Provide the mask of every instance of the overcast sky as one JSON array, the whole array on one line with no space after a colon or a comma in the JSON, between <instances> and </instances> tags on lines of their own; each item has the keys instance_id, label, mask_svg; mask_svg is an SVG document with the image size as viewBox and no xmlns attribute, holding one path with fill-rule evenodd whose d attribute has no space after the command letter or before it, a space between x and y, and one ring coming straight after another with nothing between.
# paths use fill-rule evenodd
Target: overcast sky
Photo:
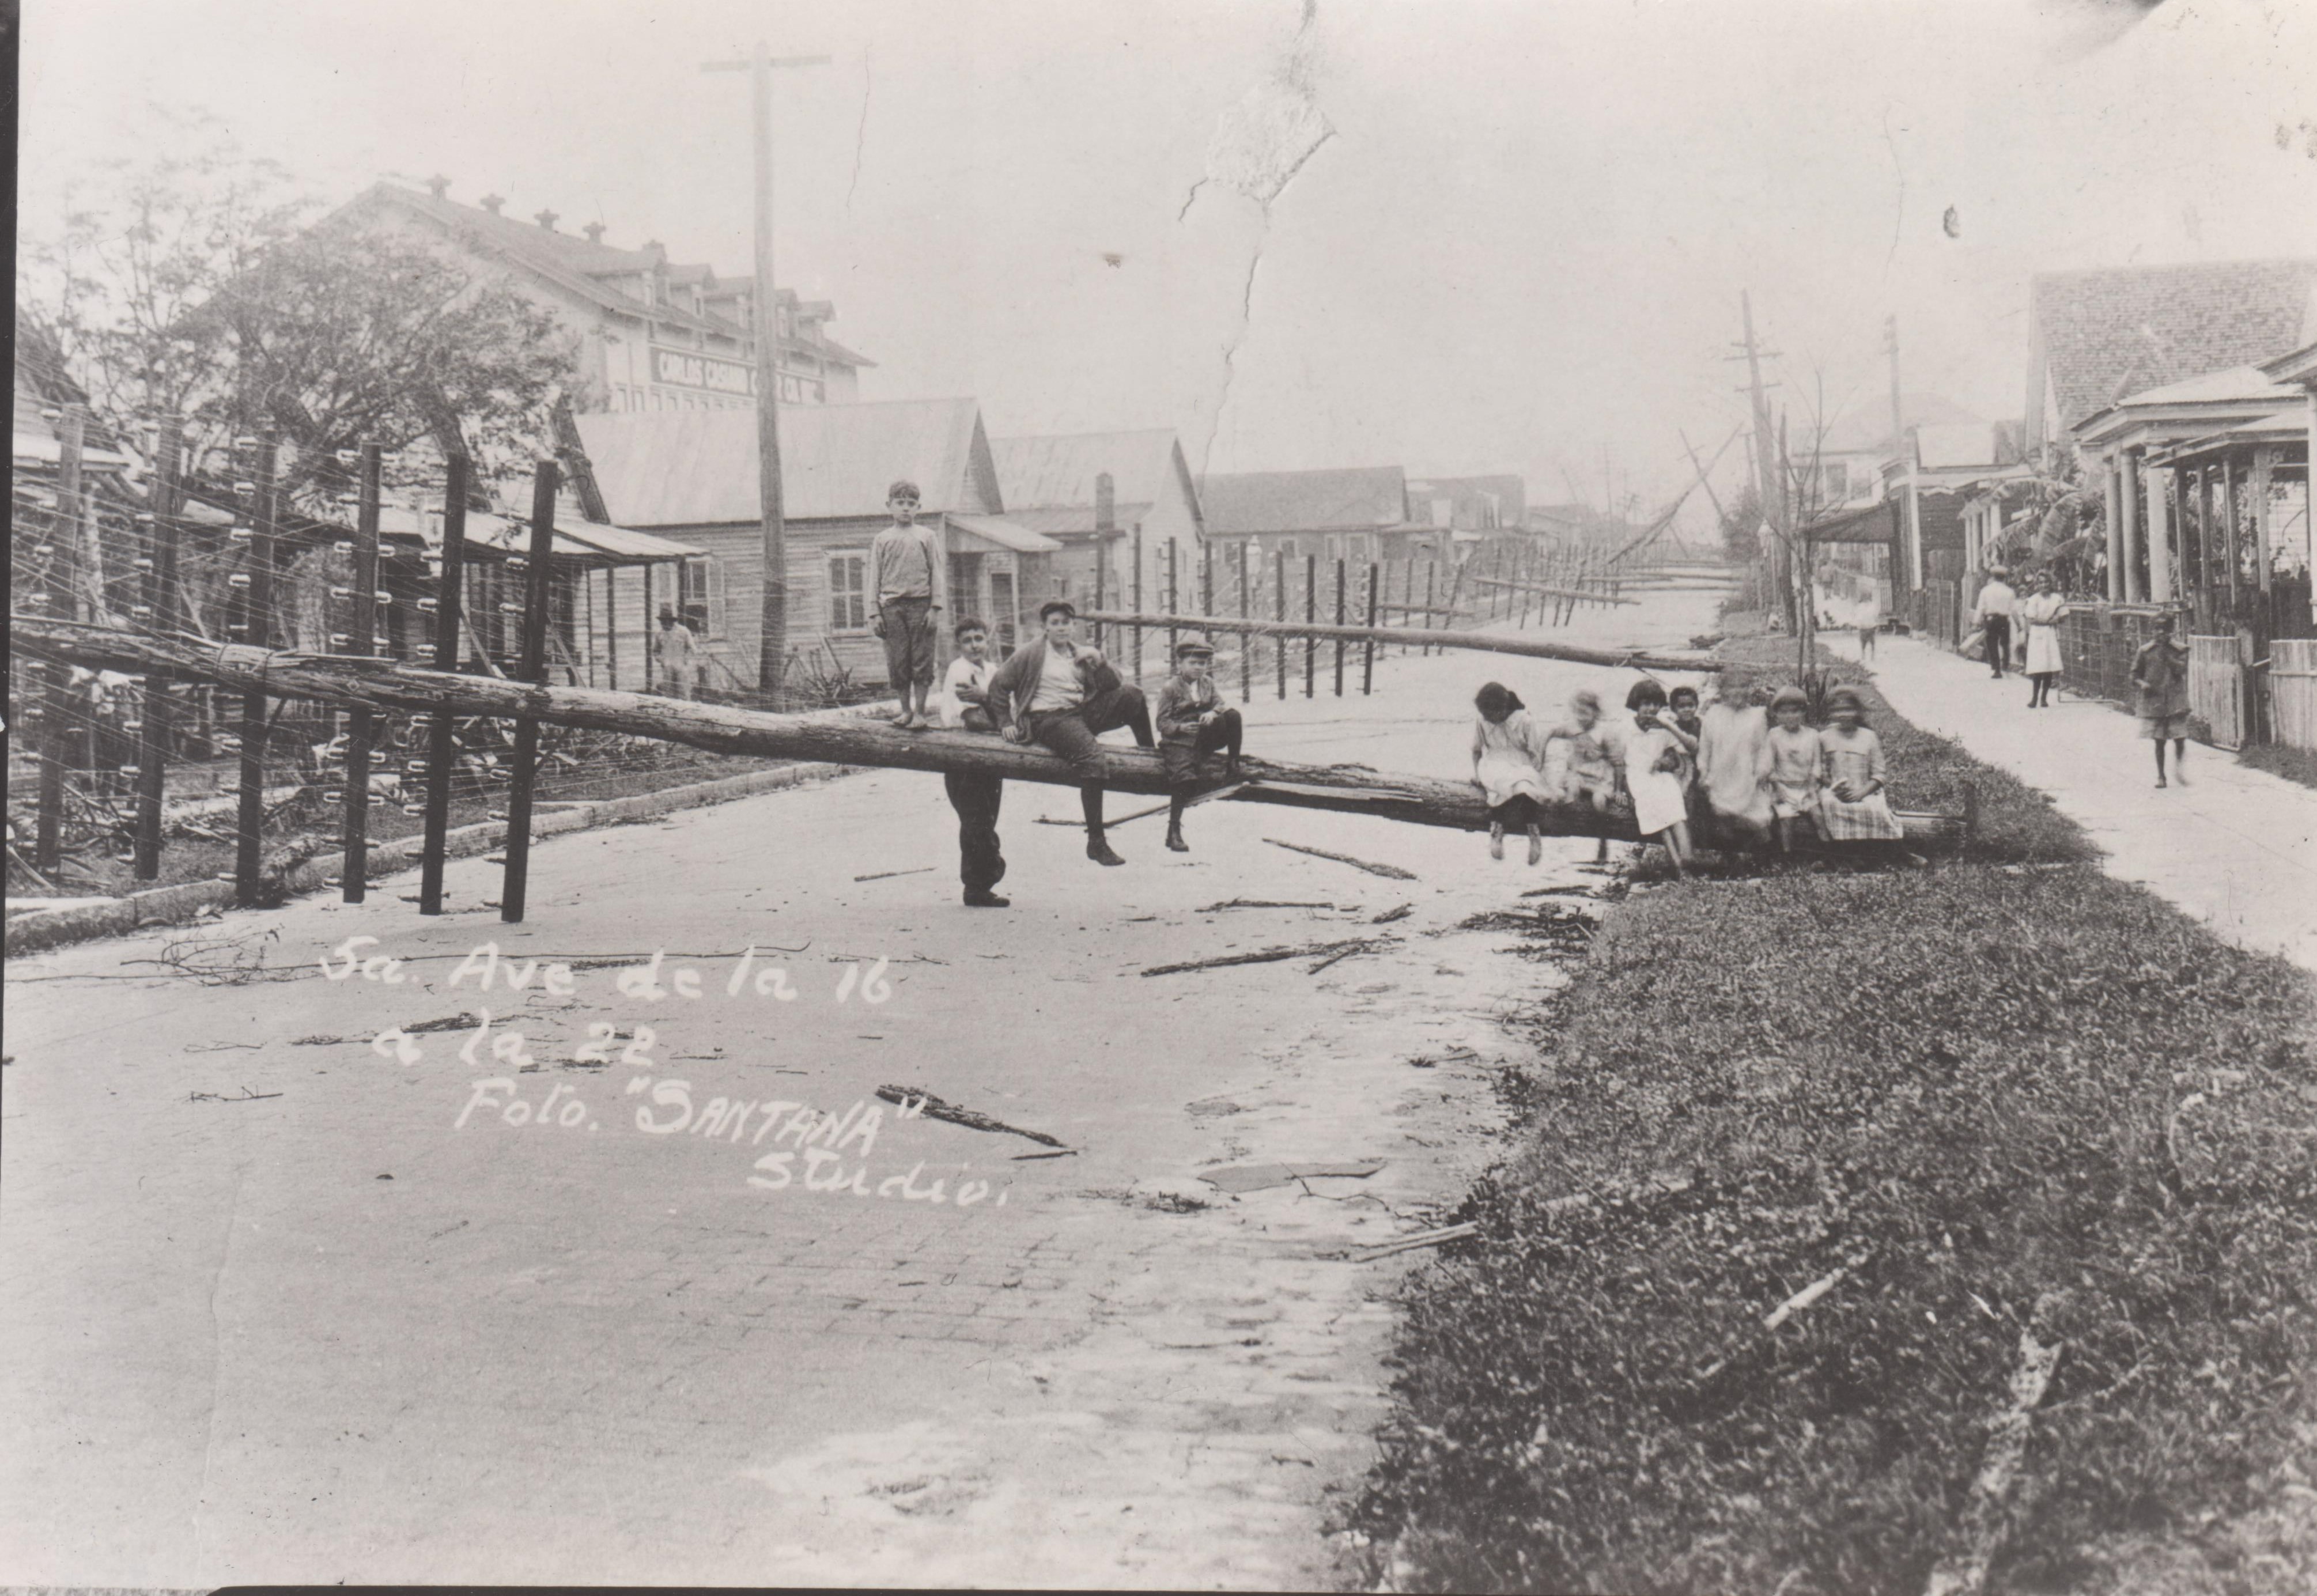
<instances>
[{"instance_id":1,"label":"overcast sky","mask_svg":"<svg viewBox=\"0 0 2317 1596\"><path fill-rule=\"evenodd\" d=\"M21 225L47 227L63 183L150 137L149 106L205 108L331 203L382 177L450 176L459 201L497 191L522 218L543 207L738 276L750 267L747 80L697 69L765 38L775 52L834 58L777 76L777 254L783 283L836 302L835 335L874 360L864 398L975 395L993 435L1171 424L1198 470L1401 464L1412 474L1520 471L1534 500L1603 499L1604 467L1651 504L1683 486L1681 432L1709 451L1744 418L1730 354L1746 287L1799 427L1822 375L1829 408L1886 402L1881 322L1898 314L1905 380L1994 418L2020 412L2027 277L2039 268L2317 254L2317 6L2302 0L2174 0L2151 12L2086 0L25 0Z\"/></svg>"}]
</instances>

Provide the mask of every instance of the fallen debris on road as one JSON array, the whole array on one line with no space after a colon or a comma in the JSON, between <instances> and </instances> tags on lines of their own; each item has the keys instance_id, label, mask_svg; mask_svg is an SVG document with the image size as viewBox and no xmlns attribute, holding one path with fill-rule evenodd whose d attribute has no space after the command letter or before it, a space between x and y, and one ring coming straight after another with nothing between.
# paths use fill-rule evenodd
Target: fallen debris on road
<instances>
[{"instance_id":1,"label":"fallen debris on road","mask_svg":"<svg viewBox=\"0 0 2317 1596\"><path fill-rule=\"evenodd\" d=\"M1019 1136L1048 1146L1068 1150L1065 1144L1047 1134L1019 1128L952 1103L921 1089L881 1084L873 1094L878 1098L930 1118L979 1130Z\"/></svg>"},{"instance_id":2,"label":"fallen debris on road","mask_svg":"<svg viewBox=\"0 0 2317 1596\"><path fill-rule=\"evenodd\" d=\"M1419 878L1415 873L1395 866L1367 861L1350 856L1275 839L1265 838L1266 843L1291 851L1348 865L1371 874L1395 879L1416 880Z\"/></svg>"}]
</instances>

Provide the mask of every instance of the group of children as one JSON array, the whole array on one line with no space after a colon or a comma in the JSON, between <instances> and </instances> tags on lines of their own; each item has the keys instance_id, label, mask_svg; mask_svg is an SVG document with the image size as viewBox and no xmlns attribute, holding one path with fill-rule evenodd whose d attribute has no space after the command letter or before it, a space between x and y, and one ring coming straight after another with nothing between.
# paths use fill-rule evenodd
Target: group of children
<instances>
[{"instance_id":1,"label":"group of children","mask_svg":"<svg viewBox=\"0 0 2317 1596\"><path fill-rule=\"evenodd\" d=\"M1472 780L1490 807L1490 857L1501 860L1507 829L1525 830L1530 865L1542 860L1542 807L1554 802L1580 803L1604 812L1629 809L1643 839L1664 844L1677 871L1686 875L1692 859L1694 825L1764 848L1775 834L1779 849L1790 853L1807 830L1829 842L1901 841L1905 832L1886 800L1887 770L1880 738L1865 722L1864 702L1855 690L1838 686L1827 696L1829 726L1808 727L1809 699L1798 687L1758 688L1745 704L1720 700L1703 707L1697 689L1643 679L1627 695L1628 726L1607 721L1598 694L1584 689L1572 695L1563 718L1547 728L1531 716L1516 694L1495 681L1483 685L1475 698ZM1606 837L1597 858L1606 860Z\"/></svg>"}]
</instances>

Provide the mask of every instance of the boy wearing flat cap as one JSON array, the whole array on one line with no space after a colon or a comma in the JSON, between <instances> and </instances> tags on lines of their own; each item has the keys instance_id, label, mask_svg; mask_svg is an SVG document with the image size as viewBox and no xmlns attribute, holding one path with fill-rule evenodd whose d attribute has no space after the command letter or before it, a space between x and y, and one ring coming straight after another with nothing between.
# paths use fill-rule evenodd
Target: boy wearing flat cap
<instances>
[{"instance_id":1,"label":"boy wearing flat cap","mask_svg":"<svg viewBox=\"0 0 2317 1596\"><path fill-rule=\"evenodd\" d=\"M1175 652L1175 672L1161 690L1155 716L1161 758L1168 780L1171 802L1165 846L1175 852L1189 851L1182 834L1182 817L1188 802L1200 786L1203 757L1220 748L1226 753L1225 780L1236 780L1243 732L1238 710L1225 707L1209 673L1214 651L1205 640L1194 638L1179 642Z\"/></svg>"},{"instance_id":2,"label":"boy wearing flat cap","mask_svg":"<svg viewBox=\"0 0 2317 1596\"><path fill-rule=\"evenodd\" d=\"M927 705L935 673L937 567L941 560L931 531L917 521L922 495L914 483L905 479L895 481L889 489L888 506L893 522L875 535L871 550L876 634L884 643L890 680L899 698L900 712L893 723L903 729L924 729L934 725Z\"/></svg>"},{"instance_id":3,"label":"boy wearing flat cap","mask_svg":"<svg viewBox=\"0 0 2317 1596\"><path fill-rule=\"evenodd\" d=\"M1105 771L1098 735L1121 727L1131 728L1141 748L1154 746L1149 710L1141 689L1123 683L1098 650L1075 642L1077 611L1069 602L1054 598L1039 607L1043 636L1016 651L999 667L988 684L986 704L993 721L1011 743L1034 742L1062 757L1078 779L1089 859L1110 867L1125 862L1107 844L1104 819Z\"/></svg>"}]
</instances>

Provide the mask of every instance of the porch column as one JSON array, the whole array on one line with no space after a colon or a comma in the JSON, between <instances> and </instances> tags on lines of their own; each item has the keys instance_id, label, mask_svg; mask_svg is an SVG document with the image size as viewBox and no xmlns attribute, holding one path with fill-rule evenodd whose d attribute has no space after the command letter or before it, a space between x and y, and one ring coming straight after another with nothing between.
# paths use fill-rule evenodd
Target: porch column
<instances>
[{"instance_id":1,"label":"porch column","mask_svg":"<svg viewBox=\"0 0 2317 1596\"><path fill-rule=\"evenodd\" d=\"M2141 475L2139 457L2129 450L2121 456L2123 511L2121 535L2124 587L2126 602L2144 602L2147 597L2144 581L2137 567L2142 548L2141 508Z\"/></svg>"},{"instance_id":2,"label":"porch column","mask_svg":"<svg viewBox=\"0 0 2317 1596\"><path fill-rule=\"evenodd\" d=\"M2150 599L2159 604L2169 603L2173 598L2173 571L2170 495L2174 471L2169 468L2151 468L2148 476L2148 549Z\"/></svg>"},{"instance_id":3,"label":"porch column","mask_svg":"<svg viewBox=\"0 0 2317 1596\"><path fill-rule=\"evenodd\" d=\"M2265 600L2272 589L2272 560L2269 539L2271 510L2270 488L2277 451L2274 445L2260 445L2255 449L2250 476L2249 490L2253 523L2258 586Z\"/></svg>"},{"instance_id":4,"label":"porch column","mask_svg":"<svg viewBox=\"0 0 2317 1596\"><path fill-rule=\"evenodd\" d=\"M2123 602L2125 595L2122 522L2124 491L2124 482L2119 451L2111 450L2106 459L2105 506L2107 570L2107 598L2111 604Z\"/></svg>"}]
</instances>

